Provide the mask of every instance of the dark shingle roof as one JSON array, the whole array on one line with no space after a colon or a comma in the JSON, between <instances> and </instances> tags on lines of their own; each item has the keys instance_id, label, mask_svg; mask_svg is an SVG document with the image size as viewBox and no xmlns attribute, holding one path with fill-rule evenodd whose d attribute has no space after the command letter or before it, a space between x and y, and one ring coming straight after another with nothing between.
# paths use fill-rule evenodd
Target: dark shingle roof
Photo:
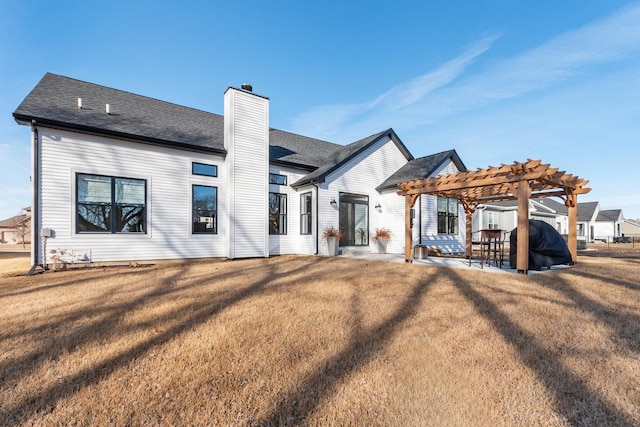
<instances>
[{"instance_id":1,"label":"dark shingle roof","mask_svg":"<svg viewBox=\"0 0 640 427\"><path fill-rule=\"evenodd\" d=\"M398 183L415 179L427 178L433 174L446 160L451 159L455 164L459 171L467 171L466 167L461 160L455 150L449 150L443 152L411 160L388 178L375 189L379 191L395 187Z\"/></svg>"},{"instance_id":2,"label":"dark shingle roof","mask_svg":"<svg viewBox=\"0 0 640 427\"><path fill-rule=\"evenodd\" d=\"M33 118L44 125L106 135L192 150L224 153L223 131L223 117L218 115L74 79L58 75L47 73L17 108L13 115L18 121L28 125ZM113 114L105 113L105 104L109 104ZM82 108L78 108L78 98L82 98Z\"/></svg>"},{"instance_id":3,"label":"dark shingle roof","mask_svg":"<svg viewBox=\"0 0 640 427\"><path fill-rule=\"evenodd\" d=\"M127 139L189 150L224 154L224 120L223 116L123 91L54 74L48 72L15 110L14 116L19 123L28 125L33 118L41 125ZM292 165L313 170L327 163L327 159L341 157L336 153L344 148L340 145L270 128L270 159L275 162ZM77 98L82 98L83 109L78 108ZM105 104L110 104L111 114L105 113Z\"/></svg>"},{"instance_id":4,"label":"dark shingle roof","mask_svg":"<svg viewBox=\"0 0 640 427\"><path fill-rule=\"evenodd\" d=\"M55 128L106 136L193 151L226 154L224 147L224 120L223 116L63 76L47 73L16 109L14 116L18 123L28 125L34 120L40 125ZM326 176L376 142L387 136L392 139L409 163L381 185L391 187L402 180L429 176L444 159L452 156L461 170L466 169L454 150L414 160L411 154L391 128L345 146L340 145L274 129L269 129L269 155L272 162L303 168L313 172L292 185L298 186L317 181L322 181ZM105 112L105 103L110 105L111 114ZM82 108L78 108L78 98L82 98Z\"/></svg>"},{"instance_id":5,"label":"dark shingle roof","mask_svg":"<svg viewBox=\"0 0 640 427\"><path fill-rule=\"evenodd\" d=\"M577 221L583 222L587 222L592 220L595 212L598 207L599 202L586 202L582 203L578 203L577 208Z\"/></svg>"},{"instance_id":6,"label":"dark shingle roof","mask_svg":"<svg viewBox=\"0 0 640 427\"><path fill-rule=\"evenodd\" d=\"M600 210L597 216L596 221L606 221L611 222L620 220L622 213L621 209L616 209L612 210Z\"/></svg>"},{"instance_id":7,"label":"dark shingle roof","mask_svg":"<svg viewBox=\"0 0 640 427\"><path fill-rule=\"evenodd\" d=\"M314 169L324 164L330 158L336 156L336 152L344 148L342 145L332 143L274 129L270 129L269 137L270 141L269 153L271 161L300 166L307 166Z\"/></svg>"}]
</instances>

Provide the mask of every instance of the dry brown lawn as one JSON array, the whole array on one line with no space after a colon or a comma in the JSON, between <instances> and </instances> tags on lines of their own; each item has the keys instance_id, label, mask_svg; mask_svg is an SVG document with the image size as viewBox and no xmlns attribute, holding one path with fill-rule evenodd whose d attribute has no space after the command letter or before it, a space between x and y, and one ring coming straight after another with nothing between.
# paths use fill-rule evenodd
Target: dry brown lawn
<instances>
[{"instance_id":1,"label":"dry brown lawn","mask_svg":"<svg viewBox=\"0 0 640 427\"><path fill-rule=\"evenodd\" d=\"M640 425L640 259L584 257L572 268L522 276L338 258L280 257L265 259L154 265L150 267L88 269L31 276L0 278L0 425L392 425L397 426L448 425Z\"/></svg>"}]
</instances>

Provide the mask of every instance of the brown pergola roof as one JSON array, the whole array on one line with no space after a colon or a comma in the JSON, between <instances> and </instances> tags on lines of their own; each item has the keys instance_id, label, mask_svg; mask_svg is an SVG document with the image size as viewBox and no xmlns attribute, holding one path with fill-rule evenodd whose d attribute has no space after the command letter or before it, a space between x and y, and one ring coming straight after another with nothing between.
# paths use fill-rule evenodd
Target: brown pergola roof
<instances>
[{"instance_id":1,"label":"brown pergola roof","mask_svg":"<svg viewBox=\"0 0 640 427\"><path fill-rule=\"evenodd\" d=\"M575 226L575 209L577 205L576 195L588 193L591 189L585 186L589 181L556 169L538 160L529 159L525 162L515 162L510 165L503 164L498 167L491 166L487 168L447 175L407 181L398 184L399 194L406 197L406 207L410 210L419 194L426 194L458 199L464 207L467 218L467 254L471 257L470 234L470 216L478 205L486 202L506 200L518 200L519 211L518 228L518 236L528 235L528 230L520 230L520 226L528 228L528 199L556 196L562 198L569 209L570 224L569 237L569 246L575 262L576 245L575 230L571 230L571 222ZM406 241L409 246L405 248L407 261L410 257L410 228L407 221ZM522 259L528 259L528 256L523 256ZM522 258L518 257L519 265ZM408 212L404 215L408 218Z\"/></svg>"},{"instance_id":2,"label":"brown pergola roof","mask_svg":"<svg viewBox=\"0 0 640 427\"><path fill-rule=\"evenodd\" d=\"M472 206L491 201L510 200L516 199L514 185L522 181L527 181L531 189L530 198L540 198L554 196L558 196L564 199L570 194L581 194L588 193L591 189L584 187L589 181L551 167L547 164L542 164L541 160L530 160L526 162L515 162L510 165L503 164L498 167L491 166L485 169L480 169L442 176L413 180L398 184L399 195L428 194L457 199Z\"/></svg>"}]
</instances>

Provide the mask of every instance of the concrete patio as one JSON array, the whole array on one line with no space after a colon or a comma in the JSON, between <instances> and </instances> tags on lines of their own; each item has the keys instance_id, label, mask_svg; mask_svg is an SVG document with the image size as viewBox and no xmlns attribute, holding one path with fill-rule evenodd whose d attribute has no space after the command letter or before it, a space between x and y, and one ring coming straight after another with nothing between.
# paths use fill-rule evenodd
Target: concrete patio
<instances>
[{"instance_id":1,"label":"concrete patio","mask_svg":"<svg viewBox=\"0 0 640 427\"><path fill-rule=\"evenodd\" d=\"M431 266L452 268L471 269L490 273L505 274L516 274L517 270L510 267L508 257L505 258L502 269L497 266L492 262L488 265L484 264L481 268L479 259L473 259L469 266L469 260L462 257L444 256L430 256L424 259L414 259L412 263ZM359 259L363 259L377 261L398 262L405 263L404 254L381 254L362 251L346 251L338 256ZM550 268L552 271L571 267L566 265L557 265ZM547 271L547 269L541 271L529 270L527 274L535 274Z\"/></svg>"}]
</instances>

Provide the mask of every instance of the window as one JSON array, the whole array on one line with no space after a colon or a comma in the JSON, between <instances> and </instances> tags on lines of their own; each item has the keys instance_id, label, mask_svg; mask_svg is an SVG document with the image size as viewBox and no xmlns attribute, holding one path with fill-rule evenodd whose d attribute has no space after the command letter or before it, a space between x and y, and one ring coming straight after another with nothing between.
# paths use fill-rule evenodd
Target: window
<instances>
[{"instance_id":1,"label":"window","mask_svg":"<svg viewBox=\"0 0 640 427\"><path fill-rule=\"evenodd\" d=\"M307 235L312 234L312 193L307 193L301 194L300 199L300 235Z\"/></svg>"},{"instance_id":2,"label":"window","mask_svg":"<svg viewBox=\"0 0 640 427\"><path fill-rule=\"evenodd\" d=\"M269 234L274 235L287 235L287 229L286 224L287 222L287 194L269 193Z\"/></svg>"},{"instance_id":3,"label":"window","mask_svg":"<svg viewBox=\"0 0 640 427\"><path fill-rule=\"evenodd\" d=\"M488 229L499 229L498 218L498 214L495 212L489 212L487 213L488 221Z\"/></svg>"},{"instance_id":4,"label":"window","mask_svg":"<svg viewBox=\"0 0 640 427\"><path fill-rule=\"evenodd\" d=\"M217 165L212 165L193 162L192 165L192 174L196 175L200 175L213 177L217 177Z\"/></svg>"},{"instance_id":5,"label":"window","mask_svg":"<svg viewBox=\"0 0 640 427\"><path fill-rule=\"evenodd\" d=\"M438 219L438 234L447 234L454 235L458 234L458 201L455 199L438 197L437 201Z\"/></svg>"},{"instance_id":6,"label":"window","mask_svg":"<svg viewBox=\"0 0 640 427\"><path fill-rule=\"evenodd\" d=\"M76 233L146 233L146 180L77 173L76 178Z\"/></svg>"},{"instance_id":7,"label":"window","mask_svg":"<svg viewBox=\"0 0 640 427\"><path fill-rule=\"evenodd\" d=\"M577 223L577 236L584 237L585 235L585 226L583 223L579 223L578 225Z\"/></svg>"},{"instance_id":8,"label":"window","mask_svg":"<svg viewBox=\"0 0 640 427\"><path fill-rule=\"evenodd\" d=\"M367 246L369 242L368 213L368 207L369 203L368 196L344 193L340 193L339 197L340 201L339 212L339 226L343 233L343 237L339 243L344 246Z\"/></svg>"},{"instance_id":9,"label":"window","mask_svg":"<svg viewBox=\"0 0 640 427\"><path fill-rule=\"evenodd\" d=\"M192 185L192 234L208 233L217 234L217 187L198 185Z\"/></svg>"},{"instance_id":10,"label":"window","mask_svg":"<svg viewBox=\"0 0 640 427\"><path fill-rule=\"evenodd\" d=\"M287 185L287 178L286 176L273 173L269 173L269 184L283 185Z\"/></svg>"}]
</instances>

